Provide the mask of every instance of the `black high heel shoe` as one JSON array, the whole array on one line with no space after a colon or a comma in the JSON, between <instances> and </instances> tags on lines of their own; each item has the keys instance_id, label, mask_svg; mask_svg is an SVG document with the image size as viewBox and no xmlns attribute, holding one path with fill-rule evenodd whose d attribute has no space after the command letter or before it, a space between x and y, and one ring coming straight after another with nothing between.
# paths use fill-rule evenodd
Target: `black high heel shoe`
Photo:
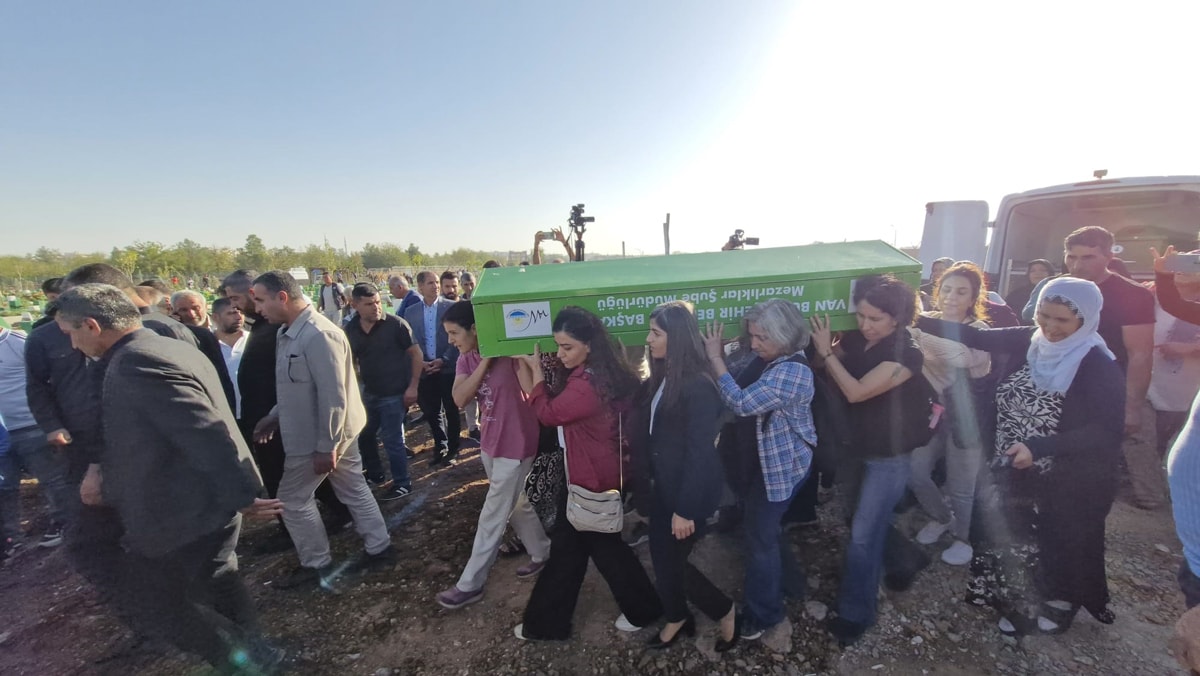
<instances>
[{"instance_id":1,"label":"black high heel shoe","mask_svg":"<svg viewBox=\"0 0 1200 676\"><path fill-rule=\"evenodd\" d=\"M1070 627L1079 609L1079 605L1074 605L1069 609L1060 609L1046 603L1042 603L1038 611L1039 619L1043 618L1057 625L1054 629L1043 629L1039 623L1038 628L1039 632L1044 634L1053 635L1061 634L1067 631Z\"/></svg>"},{"instance_id":2,"label":"black high heel shoe","mask_svg":"<svg viewBox=\"0 0 1200 676\"><path fill-rule=\"evenodd\" d=\"M1012 629L1005 629L1002 625L997 627L1002 635L1013 637L1021 637L1037 632L1037 624L1035 618L1031 618L1013 610L1010 610L1001 614L1001 620L1007 620Z\"/></svg>"},{"instance_id":3,"label":"black high heel shoe","mask_svg":"<svg viewBox=\"0 0 1200 676\"><path fill-rule=\"evenodd\" d=\"M714 650L718 653L722 653L727 652L735 647L739 643L741 628L741 616L736 614L732 638L727 641L721 638L719 634L715 643Z\"/></svg>"},{"instance_id":4,"label":"black high heel shoe","mask_svg":"<svg viewBox=\"0 0 1200 676\"><path fill-rule=\"evenodd\" d=\"M647 649L652 650L662 650L668 648L678 640L681 635L694 636L696 630L694 617L688 617L670 640L664 641L661 638L661 632L656 632L647 642Z\"/></svg>"}]
</instances>

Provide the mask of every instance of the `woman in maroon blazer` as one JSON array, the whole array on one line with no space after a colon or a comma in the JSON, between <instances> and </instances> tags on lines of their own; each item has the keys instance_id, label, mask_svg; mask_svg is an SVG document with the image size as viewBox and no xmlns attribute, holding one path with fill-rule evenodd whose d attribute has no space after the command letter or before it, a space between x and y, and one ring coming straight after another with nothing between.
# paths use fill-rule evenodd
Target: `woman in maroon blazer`
<instances>
[{"instance_id":1,"label":"woman in maroon blazer","mask_svg":"<svg viewBox=\"0 0 1200 676\"><path fill-rule=\"evenodd\" d=\"M567 307L558 312L552 327L560 361L568 372L560 390L549 391L542 376L540 350L524 358L520 377L541 425L561 426L569 482L595 492L623 489L623 416L640 383L598 317L578 307ZM570 636L572 615L590 559L607 582L622 612L615 624L621 631L635 631L656 621L663 613L655 588L630 547L622 540L621 533L602 533L576 530L565 517L565 500L551 533L551 555L534 588L524 613L524 621L513 633L521 640L564 640Z\"/></svg>"}]
</instances>

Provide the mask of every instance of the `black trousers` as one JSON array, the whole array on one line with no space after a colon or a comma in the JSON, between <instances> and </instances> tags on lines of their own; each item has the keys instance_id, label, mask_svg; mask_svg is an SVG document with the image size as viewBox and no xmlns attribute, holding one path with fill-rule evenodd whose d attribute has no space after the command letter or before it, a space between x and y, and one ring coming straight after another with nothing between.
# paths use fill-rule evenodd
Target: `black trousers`
<instances>
[{"instance_id":1,"label":"black trousers","mask_svg":"<svg viewBox=\"0 0 1200 676\"><path fill-rule=\"evenodd\" d=\"M690 552L703 533L699 530L685 540L677 540L671 531L671 513L656 512L651 515L649 525L649 544L655 576L655 584L664 609L664 614L666 622L682 622L689 616L688 605L689 600L707 616L715 621L725 617L733 606L733 602L689 561Z\"/></svg>"},{"instance_id":2,"label":"black trousers","mask_svg":"<svg viewBox=\"0 0 1200 676\"><path fill-rule=\"evenodd\" d=\"M551 554L535 585L525 610L523 632L526 637L547 640L566 640L570 635L574 611L590 558L608 585L621 611L630 623L643 627L655 622L662 614L662 606L655 588L634 552L623 540L620 533L577 532L566 519L563 506L559 511L559 518L551 538Z\"/></svg>"},{"instance_id":3,"label":"black trousers","mask_svg":"<svg viewBox=\"0 0 1200 676\"><path fill-rule=\"evenodd\" d=\"M1184 595L1186 608L1190 610L1200 604L1200 579L1191 570L1186 560L1182 562L1177 575L1177 580Z\"/></svg>"},{"instance_id":4,"label":"black trousers","mask_svg":"<svg viewBox=\"0 0 1200 676\"><path fill-rule=\"evenodd\" d=\"M258 444L253 441L253 429L258 421L238 420L239 428L259 469L265 489L269 498L275 498L284 472L285 453L282 442L281 435L277 432L271 440L264 444ZM328 509L331 514L342 520L349 520L351 516L348 508L337 498L327 478L318 487L315 493L316 499ZM281 517L278 522L282 525Z\"/></svg>"},{"instance_id":5,"label":"black trousers","mask_svg":"<svg viewBox=\"0 0 1200 676\"><path fill-rule=\"evenodd\" d=\"M808 523L817 520L818 516L816 510L819 499L819 489L822 483L816 475L810 475L793 499L783 517L783 524L795 522Z\"/></svg>"},{"instance_id":6,"label":"black trousers","mask_svg":"<svg viewBox=\"0 0 1200 676\"><path fill-rule=\"evenodd\" d=\"M125 567L126 554L121 545L124 529L117 513L113 508L105 506L94 507L83 504L80 495L80 486L88 466L83 454L72 450L67 451L69 460L66 492L70 501L66 508L69 517L67 527L64 533L65 549L72 567L94 587L102 601L110 605L119 593L119 587Z\"/></svg>"},{"instance_id":7,"label":"black trousers","mask_svg":"<svg viewBox=\"0 0 1200 676\"><path fill-rule=\"evenodd\" d=\"M237 514L224 528L204 536L163 556L147 557L132 552L128 555L121 604L125 606L138 632L165 640L184 651L197 654L221 671L233 671L238 653L253 654L260 633L257 614L249 593L240 577L235 550L242 520Z\"/></svg>"},{"instance_id":8,"label":"black trousers","mask_svg":"<svg viewBox=\"0 0 1200 676\"><path fill-rule=\"evenodd\" d=\"M418 389L418 405L428 423L435 446L435 454L458 453L461 441L461 420L460 411L452 396L454 372L431 375L420 379Z\"/></svg>"}]
</instances>

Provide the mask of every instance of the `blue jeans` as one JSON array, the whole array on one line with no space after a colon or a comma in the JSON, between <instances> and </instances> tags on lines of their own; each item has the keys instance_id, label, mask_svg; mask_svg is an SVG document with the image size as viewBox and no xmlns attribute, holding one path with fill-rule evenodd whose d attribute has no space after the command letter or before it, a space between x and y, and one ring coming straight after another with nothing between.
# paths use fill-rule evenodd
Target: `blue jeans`
<instances>
[{"instance_id":1,"label":"blue jeans","mask_svg":"<svg viewBox=\"0 0 1200 676\"><path fill-rule=\"evenodd\" d=\"M20 523L20 500L19 493L22 467L36 478L49 505L51 518L55 525L62 526L68 521L67 510L71 503L70 490L67 485L66 462L58 450L46 443L46 436L37 425L10 432L10 451L0 455L0 539L17 537Z\"/></svg>"},{"instance_id":2,"label":"blue jeans","mask_svg":"<svg viewBox=\"0 0 1200 676\"><path fill-rule=\"evenodd\" d=\"M777 502L768 501L761 477L744 499L744 532L746 551L743 621L759 629L767 629L782 621L785 611L783 598L785 590L792 596L803 596L806 584L803 571L796 562L789 543L784 541L781 521L789 506L804 483L803 479L794 487L787 499Z\"/></svg>"},{"instance_id":3,"label":"blue jeans","mask_svg":"<svg viewBox=\"0 0 1200 676\"><path fill-rule=\"evenodd\" d=\"M375 397L364 393L363 400L367 413L367 423L360 438L374 439L377 433L387 454L393 481L396 487L411 488L407 456L408 450L405 441L404 419L408 408L404 403L403 396ZM362 455L378 459L375 447L362 447ZM364 461L370 473L370 462Z\"/></svg>"},{"instance_id":4,"label":"blue jeans","mask_svg":"<svg viewBox=\"0 0 1200 676\"><path fill-rule=\"evenodd\" d=\"M875 622L877 594L883 567L884 548L894 515L893 510L903 496L911 473L911 460L908 454L891 458L869 459L864 462L863 475L851 524L850 540L847 546L845 564L838 599L838 614L841 618L865 626L870 626Z\"/></svg>"}]
</instances>

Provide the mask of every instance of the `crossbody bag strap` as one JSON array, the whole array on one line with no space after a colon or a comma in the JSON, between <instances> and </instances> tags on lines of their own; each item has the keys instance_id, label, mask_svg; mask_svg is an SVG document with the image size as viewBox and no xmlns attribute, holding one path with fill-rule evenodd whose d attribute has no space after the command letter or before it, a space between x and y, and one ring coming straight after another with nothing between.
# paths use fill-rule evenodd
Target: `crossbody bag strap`
<instances>
[{"instance_id":1,"label":"crossbody bag strap","mask_svg":"<svg viewBox=\"0 0 1200 676\"><path fill-rule=\"evenodd\" d=\"M565 436L565 432L562 426L557 427L559 441L563 451L563 462L565 477L567 485L570 485L569 470L567 459Z\"/></svg>"}]
</instances>

